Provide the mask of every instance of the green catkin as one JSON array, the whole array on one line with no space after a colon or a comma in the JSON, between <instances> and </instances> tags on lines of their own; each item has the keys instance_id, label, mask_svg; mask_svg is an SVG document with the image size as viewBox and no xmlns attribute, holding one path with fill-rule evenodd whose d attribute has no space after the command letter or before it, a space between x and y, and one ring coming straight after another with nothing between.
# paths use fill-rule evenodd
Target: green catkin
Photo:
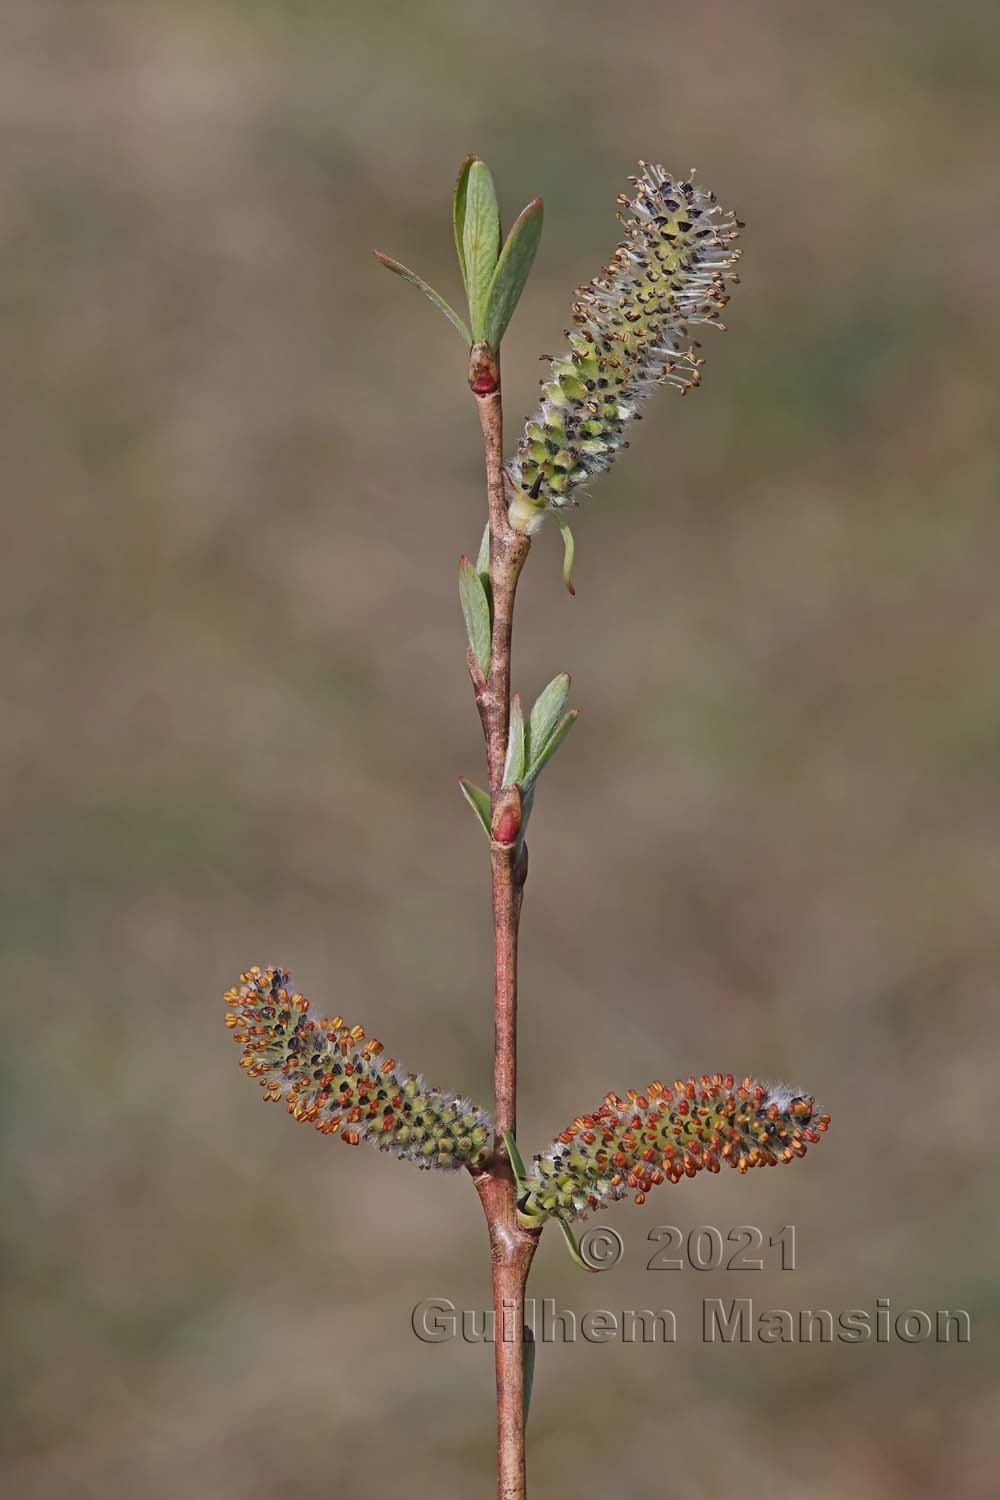
<instances>
[{"instance_id":1,"label":"green catkin","mask_svg":"<svg viewBox=\"0 0 1000 1500\"><path fill-rule=\"evenodd\" d=\"M546 514L577 503L577 487L609 466L626 442L627 425L638 416L637 406L659 385L675 385L683 394L700 383L701 360L687 330L690 324L707 323L720 328L719 313L729 300L727 284L739 280L735 268L741 252L733 247L742 226L734 215L719 208L714 194L687 180L678 180L660 166L641 163L642 177L632 178L635 194L619 198L626 237L601 273L578 291L572 310L576 329L568 333L570 349L551 361L538 412L527 423L516 454L507 467L512 491L509 510L511 525L520 532L535 532Z\"/></svg>"},{"instance_id":2,"label":"green catkin","mask_svg":"<svg viewBox=\"0 0 1000 1500\"><path fill-rule=\"evenodd\" d=\"M491 1152L493 1129L489 1115L468 1101L427 1085L420 1076L403 1072L393 1058L381 1059L382 1043L366 1039L363 1027L346 1028L341 1018L315 1019L309 1015L309 1001L292 989L287 971L254 966L242 974L238 985L226 991L225 1000L231 1008L225 1019L242 1049L240 1064L260 1083L267 1101L285 1100L290 1114L300 1122L311 1123L324 1134L338 1133L349 1146L368 1141L424 1168L482 1167Z\"/></svg>"},{"instance_id":3,"label":"green catkin","mask_svg":"<svg viewBox=\"0 0 1000 1500\"><path fill-rule=\"evenodd\" d=\"M650 1083L644 1095L630 1089L625 1100L609 1093L595 1114L578 1117L543 1154L536 1156L522 1181L518 1207L523 1221L538 1223L551 1216L569 1222L630 1194L641 1204L650 1188L665 1181L675 1183L702 1170L718 1172L724 1163L744 1173L752 1167L777 1165L805 1155L807 1143L817 1143L829 1124L829 1115L817 1114L813 1099L779 1084L763 1085L747 1077L738 1084L733 1075L715 1074L675 1081L672 1089L659 1082Z\"/></svg>"}]
</instances>

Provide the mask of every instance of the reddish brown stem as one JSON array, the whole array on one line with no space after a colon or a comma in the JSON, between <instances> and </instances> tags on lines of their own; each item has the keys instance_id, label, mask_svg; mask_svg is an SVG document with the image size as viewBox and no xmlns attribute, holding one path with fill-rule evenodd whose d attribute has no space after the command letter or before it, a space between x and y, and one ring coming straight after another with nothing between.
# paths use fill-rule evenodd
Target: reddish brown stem
<instances>
[{"instance_id":1,"label":"reddish brown stem","mask_svg":"<svg viewBox=\"0 0 1000 1500\"><path fill-rule=\"evenodd\" d=\"M477 1185L489 1228L492 1265L492 1289L495 1320L495 1352L497 1403L497 1444L498 1500L524 1500L526 1493L524 1396L524 1301L527 1278L539 1233L522 1230L516 1222L513 1182L506 1162L478 1178Z\"/></svg>"},{"instance_id":2,"label":"reddish brown stem","mask_svg":"<svg viewBox=\"0 0 1000 1500\"><path fill-rule=\"evenodd\" d=\"M496 1139L491 1166L476 1179L487 1222L491 1245L497 1391L499 1500L525 1500L523 1323L525 1286L538 1235L517 1225L514 1177L501 1142L501 1133L516 1131L517 1039L517 941L522 895L527 868L526 851L520 838L521 804L519 789L502 787L509 724L513 616L517 583L529 549L529 540L509 527L503 472L502 405L498 362L483 345L472 350L469 383L476 397L484 443L490 526L490 572L493 614L491 656L485 679L473 670L473 683L486 743L492 811L491 870L494 947L494 1071Z\"/></svg>"}]
</instances>

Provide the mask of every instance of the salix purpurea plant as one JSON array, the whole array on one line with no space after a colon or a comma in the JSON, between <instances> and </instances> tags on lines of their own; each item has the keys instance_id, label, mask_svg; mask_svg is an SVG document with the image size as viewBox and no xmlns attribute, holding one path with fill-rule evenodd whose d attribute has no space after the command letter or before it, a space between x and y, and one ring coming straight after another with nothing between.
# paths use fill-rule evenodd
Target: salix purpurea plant
<instances>
[{"instance_id":1,"label":"salix purpurea plant","mask_svg":"<svg viewBox=\"0 0 1000 1500\"><path fill-rule=\"evenodd\" d=\"M575 723L566 673L553 678L526 716L511 686L511 647L516 589L535 533L550 513L565 530L565 577L571 589L572 539L564 520L591 480L614 461L641 406L661 385L686 393L699 384L702 361L692 325L716 326L737 275L739 221L696 183L646 163L619 200L623 237L608 264L576 294L565 352L550 359L538 409L528 420L513 457L504 461L499 353L501 341L528 277L542 230L542 200L529 203L503 240L493 179L485 164L470 156L460 170L454 197L455 242L468 300L468 322L414 272L376 251L380 262L421 289L448 317L470 348L468 380L477 407L485 450L488 521L476 561L461 557L458 588L468 634L468 668L485 739L488 787L459 783L489 842L494 940L494 1114L423 1081L339 1016L319 1018L282 969L252 967L227 994L227 1021L242 1049L241 1064L270 1101L284 1101L293 1117L354 1146L364 1141L425 1167L470 1173L489 1225L496 1338L499 1496L515 1500L525 1495L524 1427L533 1351L522 1330L525 1284L540 1235L549 1221L557 1225L581 1267L572 1222L631 1194L640 1204L653 1186L728 1166L742 1172L801 1158L829 1124L808 1094L723 1071L606 1095L598 1107L577 1117L526 1167L516 1142L518 929L528 864L525 835L540 775Z\"/></svg>"}]
</instances>

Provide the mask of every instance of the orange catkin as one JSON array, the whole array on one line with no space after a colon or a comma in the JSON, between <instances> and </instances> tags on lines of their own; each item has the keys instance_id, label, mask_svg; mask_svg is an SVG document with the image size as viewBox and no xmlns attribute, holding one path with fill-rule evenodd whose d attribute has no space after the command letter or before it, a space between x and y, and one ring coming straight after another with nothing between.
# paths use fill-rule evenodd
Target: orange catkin
<instances>
[{"instance_id":1,"label":"orange catkin","mask_svg":"<svg viewBox=\"0 0 1000 1500\"><path fill-rule=\"evenodd\" d=\"M381 1060L382 1043L367 1039L363 1026L346 1027L339 1016L330 1019L312 1018L309 1001L293 989L287 971L254 966L242 974L238 984L226 992L227 1022L242 1050L240 1065L261 1084L265 1101L284 1100L292 1117L326 1134L338 1133L347 1145L368 1141L424 1168L480 1167L491 1151L493 1128L488 1114L466 1100L427 1085L420 1076L403 1072L392 1058Z\"/></svg>"},{"instance_id":2,"label":"orange catkin","mask_svg":"<svg viewBox=\"0 0 1000 1500\"><path fill-rule=\"evenodd\" d=\"M532 1164L523 1182L519 1210L523 1218L537 1222L552 1216L567 1222L633 1193L637 1202L644 1202L649 1189L664 1181L674 1183L703 1171L718 1172L723 1163L745 1173L750 1167L778 1165L805 1155L808 1144L817 1143L829 1125L829 1115L818 1113L813 1099L780 1084L761 1084L746 1076L739 1083L732 1074L715 1074L675 1081L672 1090L657 1080L642 1094L630 1089L625 1100L609 1093L594 1115L577 1118Z\"/></svg>"}]
</instances>

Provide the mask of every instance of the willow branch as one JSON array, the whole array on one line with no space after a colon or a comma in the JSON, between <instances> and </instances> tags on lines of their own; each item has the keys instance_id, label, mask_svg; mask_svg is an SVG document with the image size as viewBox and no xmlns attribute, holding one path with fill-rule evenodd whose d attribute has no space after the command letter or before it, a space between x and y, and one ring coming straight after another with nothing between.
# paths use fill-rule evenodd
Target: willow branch
<instances>
[{"instance_id":1,"label":"willow branch","mask_svg":"<svg viewBox=\"0 0 1000 1500\"><path fill-rule=\"evenodd\" d=\"M491 653L487 674L472 670L473 684L486 744L492 810L490 851L494 948L494 1082L497 1143L504 1131L516 1131L517 1045L517 951L519 918L528 860L520 837L521 803L519 788L502 786L509 730L512 636L517 583L530 546L528 538L513 531L508 522L503 469L502 403L498 361L484 345L473 348L469 380L476 399L484 444L489 514L492 609ZM525 1500L523 1323L525 1286L538 1235L517 1225L514 1178L502 1147L497 1144L490 1168L476 1179L487 1222L491 1246L497 1394L499 1500Z\"/></svg>"}]
</instances>

